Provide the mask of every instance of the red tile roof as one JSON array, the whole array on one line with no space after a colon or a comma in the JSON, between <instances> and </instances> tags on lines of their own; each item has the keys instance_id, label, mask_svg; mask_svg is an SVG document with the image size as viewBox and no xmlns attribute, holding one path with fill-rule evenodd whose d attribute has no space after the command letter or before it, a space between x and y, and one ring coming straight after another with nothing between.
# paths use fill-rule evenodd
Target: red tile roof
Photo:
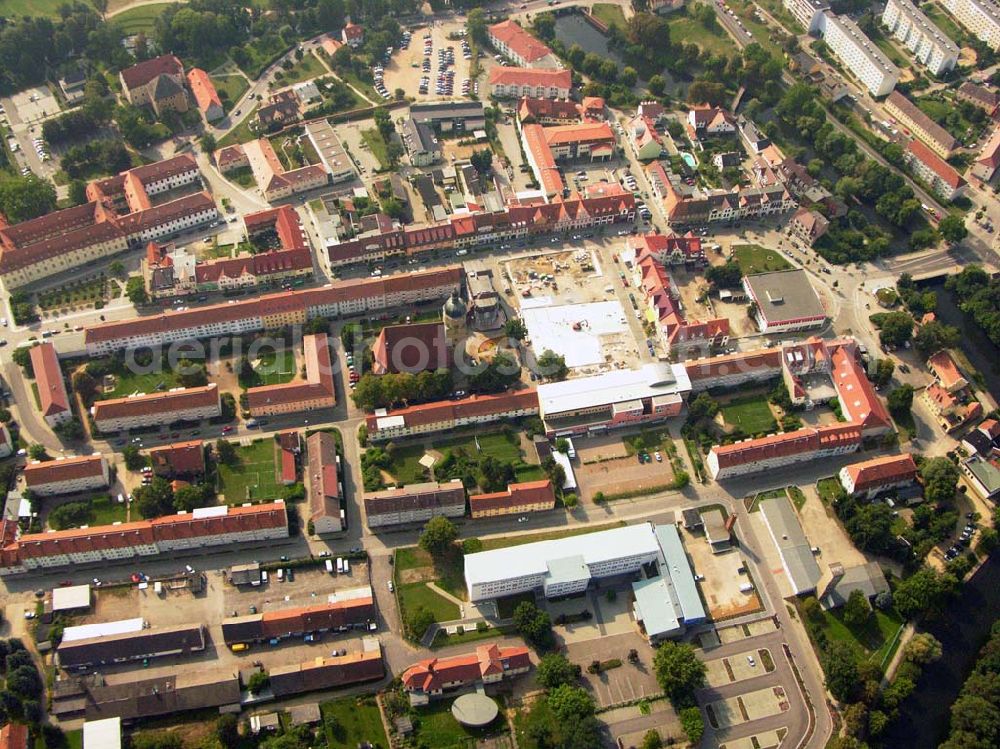
<instances>
[{"instance_id":1,"label":"red tile roof","mask_svg":"<svg viewBox=\"0 0 1000 749\"><path fill-rule=\"evenodd\" d=\"M564 100L544 98L523 97L520 101L518 109L518 115L522 122L532 118L536 120L549 119L569 122L579 120L581 115L581 106L570 100Z\"/></svg>"},{"instance_id":2,"label":"red tile roof","mask_svg":"<svg viewBox=\"0 0 1000 749\"><path fill-rule=\"evenodd\" d=\"M423 425L457 421L461 419L500 415L517 411L538 409L538 399L536 389L525 390L491 395L475 395L459 400L437 401L389 411L386 416L402 416L407 427L412 428ZM371 434L377 433L377 421L379 417L368 415L367 420Z\"/></svg>"},{"instance_id":3,"label":"red tile roof","mask_svg":"<svg viewBox=\"0 0 1000 749\"><path fill-rule=\"evenodd\" d=\"M525 646L502 648L494 644L478 646L475 652L446 658L431 658L420 661L409 668L403 673L401 678L404 688L411 691L431 692L443 689L444 685L458 682L469 684L477 681L487 676L512 670L530 667L529 651Z\"/></svg>"},{"instance_id":4,"label":"red tile roof","mask_svg":"<svg viewBox=\"0 0 1000 749\"><path fill-rule=\"evenodd\" d=\"M220 394L215 382L208 385L133 396L95 402L93 406L93 415L95 422L121 418L129 418L182 411L216 405L220 403Z\"/></svg>"},{"instance_id":5,"label":"red tile roof","mask_svg":"<svg viewBox=\"0 0 1000 749\"><path fill-rule=\"evenodd\" d=\"M526 68L496 66L491 69L488 81L489 85L520 86L554 88L562 90L568 90L572 88L572 74L568 69L554 70L546 70Z\"/></svg>"},{"instance_id":6,"label":"red tile roof","mask_svg":"<svg viewBox=\"0 0 1000 749\"><path fill-rule=\"evenodd\" d=\"M561 195L566 185L546 139L545 128L537 124L527 124L522 126L522 135L524 139L526 148L531 152L533 164L536 168L538 177L544 190L547 195Z\"/></svg>"},{"instance_id":7,"label":"red tile roof","mask_svg":"<svg viewBox=\"0 0 1000 749\"><path fill-rule=\"evenodd\" d=\"M881 457L849 465L845 469L853 482L855 492L863 492L880 487L915 479L917 472L917 467L911 455L906 454Z\"/></svg>"},{"instance_id":8,"label":"red tile roof","mask_svg":"<svg viewBox=\"0 0 1000 749\"><path fill-rule=\"evenodd\" d=\"M340 515L339 490L335 439L332 434L325 432L316 432L308 437L306 441L308 454L307 471L309 482L310 515L313 519L323 516Z\"/></svg>"},{"instance_id":9,"label":"red tile roof","mask_svg":"<svg viewBox=\"0 0 1000 749\"><path fill-rule=\"evenodd\" d=\"M916 158L930 169L951 188L957 189L966 184L964 180L957 171L942 159L920 140L914 139L907 144L907 149Z\"/></svg>"},{"instance_id":10,"label":"red tile roof","mask_svg":"<svg viewBox=\"0 0 1000 749\"><path fill-rule=\"evenodd\" d=\"M588 122L576 124L564 125L544 128L545 141L551 146L557 146L575 143L577 144L592 143L596 144L605 143L615 144L615 136L610 126L605 122Z\"/></svg>"},{"instance_id":11,"label":"red tile roof","mask_svg":"<svg viewBox=\"0 0 1000 749\"><path fill-rule=\"evenodd\" d=\"M522 508L543 503L547 503L550 509L555 505L555 496L552 484L549 479L535 481L510 484L506 491L495 492L469 496L470 511L474 515L478 512L485 512L498 509L513 513Z\"/></svg>"},{"instance_id":12,"label":"red tile roof","mask_svg":"<svg viewBox=\"0 0 1000 749\"><path fill-rule=\"evenodd\" d=\"M552 53L550 48L527 31L515 21L509 19L490 26L488 30L490 35L494 37L507 46L510 50L529 63L534 62Z\"/></svg>"},{"instance_id":13,"label":"red tile roof","mask_svg":"<svg viewBox=\"0 0 1000 749\"><path fill-rule=\"evenodd\" d=\"M213 106L222 108L222 102L214 85L206 72L199 68L192 68L187 75L188 81L193 95L199 108L203 113L207 113L208 109Z\"/></svg>"},{"instance_id":14,"label":"red tile roof","mask_svg":"<svg viewBox=\"0 0 1000 749\"><path fill-rule=\"evenodd\" d=\"M882 402L868 378L854 348L845 341L830 343L832 368L831 375L847 420L860 423L866 433L870 430L882 430L891 428L892 422L886 407Z\"/></svg>"},{"instance_id":15,"label":"red tile roof","mask_svg":"<svg viewBox=\"0 0 1000 749\"><path fill-rule=\"evenodd\" d=\"M360 39L363 37L364 31L363 27L355 23L348 22L343 29L344 36L348 39Z\"/></svg>"},{"instance_id":16,"label":"red tile roof","mask_svg":"<svg viewBox=\"0 0 1000 749\"><path fill-rule=\"evenodd\" d=\"M850 423L814 428L810 427L731 444L712 447L712 452L717 456L719 468L721 469L817 451L838 443L846 444L861 444L862 435L860 424Z\"/></svg>"},{"instance_id":17,"label":"red tile roof","mask_svg":"<svg viewBox=\"0 0 1000 749\"><path fill-rule=\"evenodd\" d=\"M303 336L303 356L306 373L305 380L296 380L286 383L249 388L246 393L248 405L251 411L278 405L303 404L322 398L334 399L335 395L333 376L333 366L328 337L324 334L316 334Z\"/></svg>"},{"instance_id":18,"label":"red tile roof","mask_svg":"<svg viewBox=\"0 0 1000 749\"><path fill-rule=\"evenodd\" d=\"M51 343L45 342L30 349L30 357L38 391L42 416L53 416L69 411L69 401L57 355L54 347Z\"/></svg>"},{"instance_id":19,"label":"red tile roof","mask_svg":"<svg viewBox=\"0 0 1000 749\"><path fill-rule=\"evenodd\" d=\"M964 379L956 363L950 353L946 349L936 353L927 360L929 366L944 388L951 391L960 381Z\"/></svg>"},{"instance_id":20,"label":"red tile roof","mask_svg":"<svg viewBox=\"0 0 1000 749\"><path fill-rule=\"evenodd\" d=\"M26 485L29 489L52 483L77 480L85 478L103 476L105 460L101 454L94 455L59 458L42 462L33 461L26 465L23 472Z\"/></svg>"},{"instance_id":21,"label":"red tile roof","mask_svg":"<svg viewBox=\"0 0 1000 749\"><path fill-rule=\"evenodd\" d=\"M308 632L333 628L374 617L375 611L373 597L367 596L328 603L296 608L265 611L262 615L263 633L265 637L279 637L298 632Z\"/></svg>"},{"instance_id":22,"label":"red tile roof","mask_svg":"<svg viewBox=\"0 0 1000 749\"><path fill-rule=\"evenodd\" d=\"M17 723L8 723L0 729L0 749L27 749L29 734L28 728L25 724Z\"/></svg>"},{"instance_id":23,"label":"red tile roof","mask_svg":"<svg viewBox=\"0 0 1000 749\"><path fill-rule=\"evenodd\" d=\"M171 54L167 54L138 63L121 71L121 76L127 88L131 90L145 85L160 75L183 76L183 65L177 57Z\"/></svg>"},{"instance_id":24,"label":"red tile roof","mask_svg":"<svg viewBox=\"0 0 1000 749\"><path fill-rule=\"evenodd\" d=\"M159 473L187 475L202 474L205 470L204 447L201 440L193 440L160 446L150 449L149 454L153 470Z\"/></svg>"},{"instance_id":25,"label":"red tile roof","mask_svg":"<svg viewBox=\"0 0 1000 749\"><path fill-rule=\"evenodd\" d=\"M439 322L393 325L385 326L380 332L372 347L374 360L373 373L377 375L405 372L414 374L422 371L446 368L450 366L450 353L443 324Z\"/></svg>"},{"instance_id":26,"label":"red tile roof","mask_svg":"<svg viewBox=\"0 0 1000 749\"><path fill-rule=\"evenodd\" d=\"M767 375L773 370L773 374L779 374L782 364L781 352L780 348L771 348L744 353L739 353L694 360L690 360L684 363L689 378L694 382L701 380L709 380L729 375L756 370L761 370Z\"/></svg>"}]
</instances>

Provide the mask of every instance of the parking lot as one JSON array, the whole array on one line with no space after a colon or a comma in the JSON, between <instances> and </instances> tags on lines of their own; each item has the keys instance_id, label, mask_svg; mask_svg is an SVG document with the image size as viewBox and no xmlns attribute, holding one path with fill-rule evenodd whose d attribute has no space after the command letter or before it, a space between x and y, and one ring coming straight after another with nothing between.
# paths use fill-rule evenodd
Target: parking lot
<instances>
[{"instance_id":1,"label":"parking lot","mask_svg":"<svg viewBox=\"0 0 1000 749\"><path fill-rule=\"evenodd\" d=\"M788 710L790 706L782 686L775 686L743 694L714 702L706 706L711 726L717 729L727 728L779 714Z\"/></svg>"},{"instance_id":2,"label":"parking lot","mask_svg":"<svg viewBox=\"0 0 1000 749\"><path fill-rule=\"evenodd\" d=\"M462 84L469 76L471 61L464 56L462 42L458 39L448 39L449 35L456 35L465 30L463 21L435 22L432 26L413 29L410 43L407 48L395 52L383 71L385 87L390 93L401 87L406 93L420 101L450 100L462 97ZM441 73L447 70L453 71L453 88L451 93L438 93L437 84ZM452 48L453 63L443 67L439 57L439 52L446 51ZM425 57L425 34L430 34L430 55ZM425 94L421 88L421 79L426 79L429 84ZM430 61L429 71L425 71L424 60Z\"/></svg>"},{"instance_id":3,"label":"parking lot","mask_svg":"<svg viewBox=\"0 0 1000 749\"><path fill-rule=\"evenodd\" d=\"M652 652L645 639L636 632L605 637L599 639L573 643L567 646L567 656L570 661L581 665L583 669L581 677L592 692L599 706L618 704L661 693L652 668ZM587 666L594 660L606 661L611 659L621 660L622 665L597 674L587 673ZM634 664L628 661L628 652L635 648L639 653L639 662Z\"/></svg>"},{"instance_id":4,"label":"parking lot","mask_svg":"<svg viewBox=\"0 0 1000 749\"><path fill-rule=\"evenodd\" d=\"M363 562L352 562L349 575L330 575L323 566L294 571L294 580L289 580L286 574L281 581L275 572L269 573L269 581L259 587L226 585L224 589L223 607L226 616L251 614L250 608L254 606L259 614L266 611L315 605L327 602L327 596L334 592L368 585L368 573L367 564Z\"/></svg>"},{"instance_id":5,"label":"parking lot","mask_svg":"<svg viewBox=\"0 0 1000 749\"><path fill-rule=\"evenodd\" d=\"M707 670L707 682L709 686L718 687L742 681L773 672L774 665L770 652L766 649L754 649L731 656L707 661L705 663Z\"/></svg>"}]
</instances>

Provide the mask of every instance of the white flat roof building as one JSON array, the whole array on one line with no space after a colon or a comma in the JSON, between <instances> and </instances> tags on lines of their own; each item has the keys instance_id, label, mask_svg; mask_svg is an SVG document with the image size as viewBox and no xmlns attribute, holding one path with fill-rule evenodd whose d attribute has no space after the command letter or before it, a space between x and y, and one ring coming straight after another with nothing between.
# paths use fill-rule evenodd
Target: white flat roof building
<instances>
[{"instance_id":1,"label":"white flat roof building","mask_svg":"<svg viewBox=\"0 0 1000 749\"><path fill-rule=\"evenodd\" d=\"M120 716L93 721L86 721L83 726L83 749L122 749L122 729Z\"/></svg>"},{"instance_id":2,"label":"white flat roof building","mask_svg":"<svg viewBox=\"0 0 1000 749\"><path fill-rule=\"evenodd\" d=\"M141 618L96 623L76 626L66 627L63 633L62 641L66 642L131 633L140 631L144 628L145 620Z\"/></svg>"},{"instance_id":3,"label":"white flat roof building","mask_svg":"<svg viewBox=\"0 0 1000 749\"><path fill-rule=\"evenodd\" d=\"M586 591L591 579L636 572L642 565L659 559L660 549L651 526L644 523L566 538L544 541L466 555L464 561L469 601L481 601L542 588L547 598Z\"/></svg>"},{"instance_id":4,"label":"white flat roof building","mask_svg":"<svg viewBox=\"0 0 1000 749\"><path fill-rule=\"evenodd\" d=\"M882 22L896 38L911 51L916 59L927 67L933 75L937 76L956 67L960 51L958 45L948 37L920 10L909 0L888 0L882 18Z\"/></svg>"},{"instance_id":5,"label":"white flat roof building","mask_svg":"<svg viewBox=\"0 0 1000 749\"><path fill-rule=\"evenodd\" d=\"M89 608L91 603L90 592L90 586L86 584L73 586L54 588L52 592L52 612L66 611Z\"/></svg>"},{"instance_id":6,"label":"white flat roof building","mask_svg":"<svg viewBox=\"0 0 1000 749\"><path fill-rule=\"evenodd\" d=\"M942 5L963 26L978 38L995 50L1000 48L1000 7L990 0L942 0Z\"/></svg>"},{"instance_id":7,"label":"white flat roof building","mask_svg":"<svg viewBox=\"0 0 1000 749\"><path fill-rule=\"evenodd\" d=\"M889 94L894 88L900 78L900 71L877 46L860 29L854 22L845 16L840 17L826 11L821 18L821 29L824 40L832 51L839 59L843 67L861 81L868 89L872 95L877 97Z\"/></svg>"}]
</instances>

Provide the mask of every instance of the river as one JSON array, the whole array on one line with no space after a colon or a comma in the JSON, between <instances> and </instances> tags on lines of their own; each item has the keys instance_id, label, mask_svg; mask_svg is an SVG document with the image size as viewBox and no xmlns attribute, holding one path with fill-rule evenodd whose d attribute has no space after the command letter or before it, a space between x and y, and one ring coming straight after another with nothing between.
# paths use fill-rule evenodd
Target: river
<instances>
[{"instance_id":1,"label":"river","mask_svg":"<svg viewBox=\"0 0 1000 749\"><path fill-rule=\"evenodd\" d=\"M890 729L884 737L884 746L912 749L935 749L945 738L948 732L950 709L973 665L980 649L987 639L993 622L1000 616L1000 558L994 556L963 586L961 596L942 621L934 623L926 628L943 643L943 658L925 668L914 694L901 705L899 719L891 724ZM996 368L1000 358L1000 350L979 329L968 322L950 293L946 290L942 279L920 284L921 288L935 290L938 295L937 316L943 322L960 328L963 332L961 349L982 375L986 385L995 399L1000 395L1000 371Z\"/></svg>"}]
</instances>

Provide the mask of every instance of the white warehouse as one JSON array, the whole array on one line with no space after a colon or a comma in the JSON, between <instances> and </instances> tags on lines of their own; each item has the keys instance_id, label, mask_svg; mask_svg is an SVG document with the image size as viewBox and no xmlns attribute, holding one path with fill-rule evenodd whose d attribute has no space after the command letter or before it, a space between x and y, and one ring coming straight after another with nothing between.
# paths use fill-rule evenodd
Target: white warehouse
<instances>
[{"instance_id":1,"label":"white warehouse","mask_svg":"<svg viewBox=\"0 0 1000 749\"><path fill-rule=\"evenodd\" d=\"M888 0L882 18L882 22L897 40L903 43L914 55L917 60L926 66L933 75L938 76L952 69L958 64L959 46L948 37L920 10L909 0Z\"/></svg>"},{"instance_id":2,"label":"white warehouse","mask_svg":"<svg viewBox=\"0 0 1000 749\"><path fill-rule=\"evenodd\" d=\"M469 600L474 602L541 589L546 597L556 597L585 591L592 580L637 572L643 565L659 560L660 548L651 525L644 523L576 536L465 555L465 575Z\"/></svg>"}]
</instances>

